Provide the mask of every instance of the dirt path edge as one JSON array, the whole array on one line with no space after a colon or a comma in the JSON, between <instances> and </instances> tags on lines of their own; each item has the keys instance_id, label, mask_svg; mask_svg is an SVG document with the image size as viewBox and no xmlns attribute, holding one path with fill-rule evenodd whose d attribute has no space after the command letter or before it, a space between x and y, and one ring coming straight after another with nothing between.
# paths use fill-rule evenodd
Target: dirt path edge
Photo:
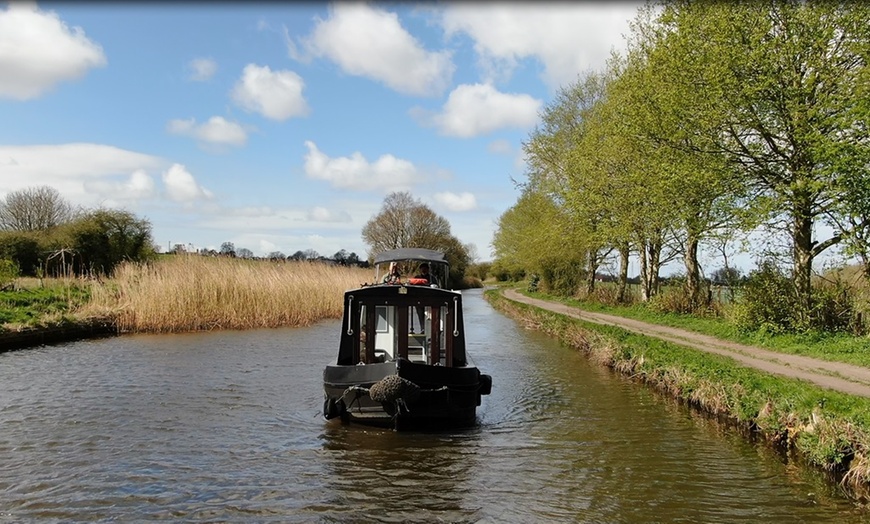
<instances>
[{"instance_id":1,"label":"dirt path edge","mask_svg":"<svg viewBox=\"0 0 870 524\"><path fill-rule=\"evenodd\" d=\"M506 289L501 292L506 299L525 304L592 323L619 327L626 330L694 349L732 358L742 364L765 372L807 381L824 388L862 397L870 397L870 369L849 364L821 360L804 356L779 353L761 348L727 341L681 329L644 322L608 314L588 312L575 307L525 296L513 289Z\"/></svg>"}]
</instances>

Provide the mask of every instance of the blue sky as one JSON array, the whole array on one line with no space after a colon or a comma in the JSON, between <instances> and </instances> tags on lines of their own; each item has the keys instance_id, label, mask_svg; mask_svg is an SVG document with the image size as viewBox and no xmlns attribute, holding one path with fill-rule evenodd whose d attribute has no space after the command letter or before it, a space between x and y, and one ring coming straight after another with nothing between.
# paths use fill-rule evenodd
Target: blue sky
<instances>
[{"instance_id":1,"label":"blue sky","mask_svg":"<svg viewBox=\"0 0 870 524\"><path fill-rule=\"evenodd\" d=\"M452 233L464 243L474 243L480 260L490 260L492 237L498 218L519 196L512 180L524 180L522 144L557 91L588 69L601 69L611 50L624 51L628 26L639 4L633 3L292 3L212 3L14 2L0 5L0 195L22 188L49 184L75 205L125 208L152 222L155 242L165 250L172 244L217 249L226 240L260 255L311 249L329 257L340 249L366 256L361 230L391 191L407 191L451 222Z\"/></svg>"}]
</instances>

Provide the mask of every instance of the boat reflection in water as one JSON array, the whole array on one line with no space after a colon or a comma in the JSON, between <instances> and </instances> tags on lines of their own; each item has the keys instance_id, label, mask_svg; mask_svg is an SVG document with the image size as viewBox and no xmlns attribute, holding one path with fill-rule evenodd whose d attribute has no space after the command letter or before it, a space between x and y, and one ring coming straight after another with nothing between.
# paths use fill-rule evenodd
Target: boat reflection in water
<instances>
[{"instance_id":1,"label":"boat reflection in water","mask_svg":"<svg viewBox=\"0 0 870 524\"><path fill-rule=\"evenodd\" d=\"M481 403L481 396L491 393L491 376L480 373L466 352L461 293L438 287L438 274L442 282L446 280L448 265L442 252L424 249L405 248L383 252L375 258L376 283L345 292L342 328L337 359L325 368L323 375L325 396L323 413L325 418L388 427L398 430L415 428L440 429L473 426L476 422L476 409ZM429 266L433 273L402 279L401 268L410 269L417 264ZM383 280L378 280L386 264L391 266Z\"/></svg>"}]
</instances>

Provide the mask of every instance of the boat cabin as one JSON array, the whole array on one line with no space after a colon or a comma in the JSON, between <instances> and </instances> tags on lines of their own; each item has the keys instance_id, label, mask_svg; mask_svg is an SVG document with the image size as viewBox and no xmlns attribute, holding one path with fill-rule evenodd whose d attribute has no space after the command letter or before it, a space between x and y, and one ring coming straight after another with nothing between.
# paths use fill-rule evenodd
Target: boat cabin
<instances>
[{"instance_id":1,"label":"boat cabin","mask_svg":"<svg viewBox=\"0 0 870 524\"><path fill-rule=\"evenodd\" d=\"M401 284L397 285L378 285L350 291L345 294L345 316L343 322L338 365L368 364L391 361L400 358L411 361L449 367L464 366L466 362L464 330L462 315L461 293L429 287Z\"/></svg>"},{"instance_id":2,"label":"boat cabin","mask_svg":"<svg viewBox=\"0 0 870 524\"><path fill-rule=\"evenodd\" d=\"M376 283L345 293L345 313L338 365L368 364L391 361L400 358L414 362L451 367L466 365L464 330L462 315L461 293L440 288L438 283L446 282L449 265L441 252L426 249L407 248L388 251L377 256L374 261L376 269ZM427 265L432 277L410 276L423 265Z\"/></svg>"}]
</instances>

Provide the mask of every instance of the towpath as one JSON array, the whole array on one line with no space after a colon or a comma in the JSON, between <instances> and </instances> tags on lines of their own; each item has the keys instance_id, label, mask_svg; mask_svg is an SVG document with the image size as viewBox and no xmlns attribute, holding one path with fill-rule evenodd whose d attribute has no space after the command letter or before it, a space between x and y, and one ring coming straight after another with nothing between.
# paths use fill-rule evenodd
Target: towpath
<instances>
[{"instance_id":1,"label":"towpath","mask_svg":"<svg viewBox=\"0 0 870 524\"><path fill-rule=\"evenodd\" d=\"M732 358L744 365L770 373L804 380L826 388L857 396L870 397L870 368L796 355L781 353L728 341L677 328L653 324L617 316L585 311L563 304L527 297L512 289L503 290L505 298L593 323L620 327L627 330L695 349Z\"/></svg>"}]
</instances>

